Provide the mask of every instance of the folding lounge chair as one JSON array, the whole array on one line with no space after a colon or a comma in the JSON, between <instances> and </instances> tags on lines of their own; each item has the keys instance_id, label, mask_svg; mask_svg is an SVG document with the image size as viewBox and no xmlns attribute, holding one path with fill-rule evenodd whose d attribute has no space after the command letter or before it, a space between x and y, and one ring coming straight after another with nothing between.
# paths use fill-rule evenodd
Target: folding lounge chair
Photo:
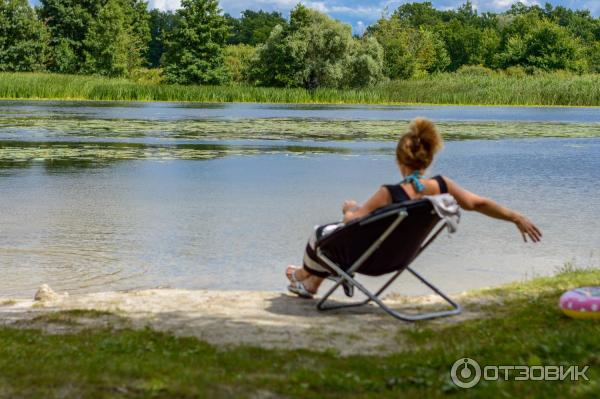
<instances>
[{"instance_id":1,"label":"folding lounge chair","mask_svg":"<svg viewBox=\"0 0 600 399\"><path fill-rule=\"evenodd\" d=\"M401 320L410 321L422 320L459 314L462 310L460 306L409 266L441 233L448 222L440 217L428 199L421 199L391 205L376 211L366 217L352 222L317 241L315 250L319 263L333 274L329 277L335 281L334 285L317 304L318 310L327 310L367 305L371 300L392 316ZM417 314L404 314L391 309L379 297L404 270L407 270L441 297L453 308L449 310ZM359 302L339 304L327 304L328 298L343 284L355 287L367 296L366 300ZM388 281L376 292L372 293L355 279L355 273L371 276L378 276L394 273Z\"/></svg>"}]
</instances>

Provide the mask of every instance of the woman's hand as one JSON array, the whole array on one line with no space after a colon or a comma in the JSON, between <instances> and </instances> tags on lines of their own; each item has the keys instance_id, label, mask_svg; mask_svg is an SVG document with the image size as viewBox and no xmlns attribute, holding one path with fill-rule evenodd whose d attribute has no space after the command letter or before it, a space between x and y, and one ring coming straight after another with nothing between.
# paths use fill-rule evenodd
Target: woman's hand
<instances>
[{"instance_id":1,"label":"woman's hand","mask_svg":"<svg viewBox=\"0 0 600 399\"><path fill-rule=\"evenodd\" d=\"M353 200L346 200L343 204L342 209L342 213L345 214L349 211L356 209L358 206L357 202Z\"/></svg>"},{"instance_id":2,"label":"woman's hand","mask_svg":"<svg viewBox=\"0 0 600 399\"><path fill-rule=\"evenodd\" d=\"M515 224L521 233L525 242L527 242L527 238L528 236L533 243L541 241L542 234L540 230L533 224L534 223L522 215L517 214L514 219Z\"/></svg>"}]
</instances>

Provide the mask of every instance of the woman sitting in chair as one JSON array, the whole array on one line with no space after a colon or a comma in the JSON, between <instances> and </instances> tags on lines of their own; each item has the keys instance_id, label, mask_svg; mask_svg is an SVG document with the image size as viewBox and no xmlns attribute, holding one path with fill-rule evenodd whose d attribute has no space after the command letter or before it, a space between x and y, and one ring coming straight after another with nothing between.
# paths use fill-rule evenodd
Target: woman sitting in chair
<instances>
[{"instance_id":1,"label":"woman sitting in chair","mask_svg":"<svg viewBox=\"0 0 600 399\"><path fill-rule=\"evenodd\" d=\"M369 200L360 206L353 200L345 201L342 207L343 223L317 228L310 239L302 268L291 265L285 270L290 283L288 290L302 297L312 298L325 278L330 274L327 269L312 260L314 256L310 253L314 248L316 240L329 233L345 223L365 216L378 209L392 204L443 193L450 193L462 208L469 211L476 211L490 217L514 223L527 243L527 237L534 242L540 241L542 235L539 229L526 217L491 200L480 196L464 189L447 177L437 176L430 178L423 177L426 170L431 164L436 154L443 146L443 140L433 123L426 119L418 118L411 122L407 132L400 137L396 150L396 159L401 173L404 178L399 184L382 186Z\"/></svg>"}]
</instances>

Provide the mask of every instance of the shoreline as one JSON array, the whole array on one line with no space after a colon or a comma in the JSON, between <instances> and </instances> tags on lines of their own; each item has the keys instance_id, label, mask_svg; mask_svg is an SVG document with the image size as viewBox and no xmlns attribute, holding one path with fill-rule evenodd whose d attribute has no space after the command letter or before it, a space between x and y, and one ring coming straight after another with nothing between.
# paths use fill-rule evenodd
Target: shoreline
<instances>
[{"instance_id":1,"label":"shoreline","mask_svg":"<svg viewBox=\"0 0 600 399\"><path fill-rule=\"evenodd\" d=\"M360 108L363 107L376 107L380 106L389 107L465 107L488 108L541 108L558 109L562 108L573 109L600 109L600 105L555 105L533 104L506 104L502 103L492 104L450 103L406 102L355 103L353 102L281 102L259 101L217 101L171 100L126 100L122 99L106 100L91 99L83 97L68 98L60 97L0 97L0 101L11 102L66 102L101 103L106 104L110 103L125 104L129 103L138 104L187 104L210 105L227 104L234 105L239 104L243 105L248 104L264 105L301 106L313 105L314 106L347 106Z\"/></svg>"},{"instance_id":2,"label":"shoreline","mask_svg":"<svg viewBox=\"0 0 600 399\"><path fill-rule=\"evenodd\" d=\"M6 100L63 101L164 102L219 104L228 103L249 103L315 105L354 105L439 106L526 107L579 107L600 108L600 94L596 89L600 81L600 74L586 74L580 75L552 73L514 77L502 75L478 75L459 73L444 73L430 76L425 79L393 80L376 86L352 89L330 88L320 88L310 91L303 88L263 87L248 85L184 85L168 84L159 80L155 81L133 80L129 78L113 78L85 75L71 75L43 72L31 73L1 72L0 77L0 98Z\"/></svg>"},{"instance_id":3,"label":"shoreline","mask_svg":"<svg viewBox=\"0 0 600 399\"><path fill-rule=\"evenodd\" d=\"M32 299L0 298L0 328L37 329L53 334L69 334L91 329L104 328L142 330L146 328L179 337L194 337L211 345L227 348L246 346L268 349L307 349L319 351L334 350L343 356L358 355L382 355L388 353L392 346L403 352L401 336L414 330L415 324L396 320L372 304L358 308L321 312L315 308L317 299L307 300L285 292L277 291L189 290L167 288L101 292L72 295L54 292L44 284ZM495 313L507 304L555 293L558 302L558 292L578 286L579 281L588 283L600 277L600 269L587 268L565 271L549 277L540 277L525 281L449 295L464 307L463 313L456 316L416 323L437 330L456 327L496 317ZM391 294L384 299L391 307L406 312L440 310L443 303L436 295L418 296L406 296ZM335 300L342 302L349 299L339 295Z\"/></svg>"},{"instance_id":4,"label":"shoreline","mask_svg":"<svg viewBox=\"0 0 600 399\"><path fill-rule=\"evenodd\" d=\"M342 311L320 312L315 308L316 300L306 300L284 292L164 289L147 289L143 290L101 292L73 295L51 293L42 295L37 299L0 299L0 327L38 328L49 333L71 333L92 328L101 328L107 325L117 329L124 328L138 330L147 328L177 336L194 337L217 347L248 346L270 349L308 349L322 351L334 349L342 355L379 355L396 342L395 335L399 329L410 329L413 324L400 322L374 306ZM395 296L388 302L392 307L413 309L436 308L441 302L432 296L416 297L403 297ZM480 316L475 310L467 310L460 315L431 322L437 325L454 325ZM67 315L63 323L52 322L52 315ZM362 335L367 339L356 339ZM462 294L454 297L467 297Z\"/></svg>"}]
</instances>

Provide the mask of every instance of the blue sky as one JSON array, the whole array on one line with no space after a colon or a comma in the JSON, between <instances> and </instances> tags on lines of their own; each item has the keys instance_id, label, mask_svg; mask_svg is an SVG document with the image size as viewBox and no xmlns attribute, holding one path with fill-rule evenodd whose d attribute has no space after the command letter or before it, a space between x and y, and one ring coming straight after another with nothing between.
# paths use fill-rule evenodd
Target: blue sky
<instances>
[{"instance_id":1,"label":"blue sky","mask_svg":"<svg viewBox=\"0 0 600 399\"><path fill-rule=\"evenodd\" d=\"M324 11L335 18L352 24L356 33L360 33L365 27L374 22L387 10L392 11L402 4L411 1L401 0L301 0L306 5ZM255 0L251 2L244 0L220 0L221 9L237 17L244 9L261 9L269 11L280 11L287 17L290 11L300 0ZM552 0L548 2L554 5L562 5L574 9L588 9L596 16L600 15L600 0ZM508 8L516 0L471 0L479 11L502 11ZM149 7L174 10L179 6L179 0L149 0ZM465 0L432 0L433 5L437 8L442 9L456 8L465 2ZM528 4L543 4L547 1L523 0ZM33 5L39 1L30 0Z\"/></svg>"}]
</instances>

